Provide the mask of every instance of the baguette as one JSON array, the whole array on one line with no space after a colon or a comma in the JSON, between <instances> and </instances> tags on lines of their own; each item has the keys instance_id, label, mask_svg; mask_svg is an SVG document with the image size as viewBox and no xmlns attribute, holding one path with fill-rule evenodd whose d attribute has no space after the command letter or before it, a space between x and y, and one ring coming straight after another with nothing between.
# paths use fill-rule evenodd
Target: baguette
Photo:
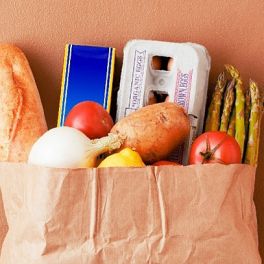
<instances>
[{"instance_id":1,"label":"baguette","mask_svg":"<svg viewBox=\"0 0 264 264\"><path fill-rule=\"evenodd\" d=\"M39 94L33 75L28 62L23 52L16 46L9 44L0 44L0 161L19 162L26 162L33 143L47 130L47 126Z\"/></svg>"}]
</instances>

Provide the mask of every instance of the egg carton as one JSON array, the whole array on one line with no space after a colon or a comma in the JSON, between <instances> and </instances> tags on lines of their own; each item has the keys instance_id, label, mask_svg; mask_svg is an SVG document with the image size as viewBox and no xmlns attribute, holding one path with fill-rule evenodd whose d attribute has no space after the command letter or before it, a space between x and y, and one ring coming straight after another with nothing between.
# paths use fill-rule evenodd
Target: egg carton
<instances>
[{"instance_id":1,"label":"egg carton","mask_svg":"<svg viewBox=\"0 0 264 264\"><path fill-rule=\"evenodd\" d=\"M202 132L208 86L209 73L211 65L210 55L204 46L194 43L178 43L147 40L131 40L126 45L124 49L124 56L119 89L117 99L117 104L116 121L117 121L140 108L149 104L165 101L175 102L183 107L189 115L191 126L190 135L183 145L174 152L169 159L187 164L190 147L194 139Z\"/></svg>"}]
</instances>

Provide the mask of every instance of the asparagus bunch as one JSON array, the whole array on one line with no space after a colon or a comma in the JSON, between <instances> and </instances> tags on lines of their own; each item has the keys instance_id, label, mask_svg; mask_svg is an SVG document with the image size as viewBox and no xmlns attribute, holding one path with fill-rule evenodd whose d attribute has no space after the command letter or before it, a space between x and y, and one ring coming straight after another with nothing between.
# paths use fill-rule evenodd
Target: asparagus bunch
<instances>
[{"instance_id":1,"label":"asparagus bunch","mask_svg":"<svg viewBox=\"0 0 264 264\"><path fill-rule=\"evenodd\" d=\"M218 76L218 79L215 88L212 98L211 104L210 104L206 121L205 131L218 131L220 122L220 112L222 99L225 88L227 81L227 79L224 71Z\"/></svg>"},{"instance_id":2,"label":"asparagus bunch","mask_svg":"<svg viewBox=\"0 0 264 264\"><path fill-rule=\"evenodd\" d=\"M244 92L242 80L238 71L233 65L225 65L226 72L221 73L218 78L212 98L208 111L206 122L205 131L218 131L218 130L226 132L235 138L240 146L241 150L241 161L254 166L257 165L259 147L260 133L260 122L263 111L263 98L261 97L258 85L254 81L250 80L248 89Z\"/></svg>"},{"instance_id":3,"label":"asparagus bunch","mask_svg":"<svg viewBox=\"0 0 264 264\"><path fill-rule=\"evenodd\" d=\"M260 135L260 125L261 117L263 110L263 101L260 95L259 89L257 83L251 80L250 79L249 90L250 90L251 104L250 116L249 121L248 140L246 148L245 160L244 161L245 163L256 166L256 164L257 166Z\"/></svg>"}]
</instances>

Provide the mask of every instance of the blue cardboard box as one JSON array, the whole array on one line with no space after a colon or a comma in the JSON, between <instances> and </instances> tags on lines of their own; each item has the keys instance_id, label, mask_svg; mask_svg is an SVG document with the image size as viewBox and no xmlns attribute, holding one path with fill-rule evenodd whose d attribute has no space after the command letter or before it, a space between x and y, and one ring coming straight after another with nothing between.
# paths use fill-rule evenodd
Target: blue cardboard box
<instances>
[{"instance_id":1,"label":"blue cardboard box","mask_svg":"<svg viewBox=\"0 0 264 264\"><path fill-rule=\"evenodd\" d=\"M65 120L71 108L80 102L88 100L90 101L94 101L100 104L110 113L111 104L112 86L114 70L115 54L115 49L110 47L102 47L79 45L67 44L65 48L64 62L63 69L60 100L57 126L63 126Z\"/></svg>"}]
</instances>

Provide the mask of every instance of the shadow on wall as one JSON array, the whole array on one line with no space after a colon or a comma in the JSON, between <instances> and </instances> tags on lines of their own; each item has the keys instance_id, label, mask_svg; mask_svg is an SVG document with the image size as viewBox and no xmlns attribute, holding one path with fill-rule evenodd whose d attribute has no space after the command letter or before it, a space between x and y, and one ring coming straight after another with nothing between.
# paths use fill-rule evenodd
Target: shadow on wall
<instances>
[{"instance_id":1,"label":"shadow on wall","mask_svg":"<svg viewBox=\"0 0 264 264\"><path fill-rule=\"evenodd\" d=\"M49 128L55 127L57 124L57 115L59 108L60 90L61 80L62 74L57 74L51 67L47 67L47 65L52 65L52 62L49 63L50 58L43 58L40 52L29 50L25 44L25 46L16 44L21 48L25 54L28 60L36 82L39 92L43 106L47 123ZM63 65L63 58L64 54L62 50L61 59L57 63L60 67L62 73Z\"/></svg>"}]
</instances>

